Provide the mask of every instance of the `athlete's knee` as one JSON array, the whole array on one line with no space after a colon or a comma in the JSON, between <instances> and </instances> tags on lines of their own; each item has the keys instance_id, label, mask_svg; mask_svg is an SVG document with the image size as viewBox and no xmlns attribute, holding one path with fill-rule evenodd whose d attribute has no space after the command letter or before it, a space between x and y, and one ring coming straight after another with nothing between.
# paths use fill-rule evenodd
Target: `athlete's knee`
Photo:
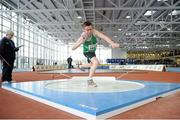
<instances>
[{"instance_id":1,"label":"athlete's knee","mask_svg":"<svg viewBox=\"0 0 180 120\"><path fill-rule=\"evenodd\" d=\"M95 61L93 61L93 65L99 66L97 65L99 65L99 61L97 60Z\"/></svg>"}]
</instances>

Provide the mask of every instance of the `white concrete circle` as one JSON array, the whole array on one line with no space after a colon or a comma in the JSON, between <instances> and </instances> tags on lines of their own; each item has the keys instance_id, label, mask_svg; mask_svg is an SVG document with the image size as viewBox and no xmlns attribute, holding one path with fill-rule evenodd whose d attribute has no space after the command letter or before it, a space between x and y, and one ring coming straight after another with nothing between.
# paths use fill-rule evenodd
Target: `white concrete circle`
<instances>
[{"instance_id":1,"label":"white concrete circle","mask_svg":"<svg viewBox=\"0 0 180 120\"><path fill-rule=\"evenodd\" d=\"M92 93L100 93L119 92L130 91L140 89L144 87L144 85L140 83L136 82L127 81L117 80L116 81L114 77L95 77L93 78L94 82L99 86L97 87L89 87L87 84L87 77L75 77L71 79L60 80L53 82L52 82L45 84L45 87L48 89L59 91L72 92Z\"/></svg>"}]
</instances>

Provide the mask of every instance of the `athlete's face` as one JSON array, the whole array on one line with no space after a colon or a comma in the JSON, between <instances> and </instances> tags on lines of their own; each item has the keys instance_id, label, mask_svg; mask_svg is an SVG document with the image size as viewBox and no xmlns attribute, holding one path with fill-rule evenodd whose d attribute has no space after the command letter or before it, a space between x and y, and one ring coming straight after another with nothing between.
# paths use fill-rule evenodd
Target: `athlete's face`
<instances>
[{"instance_id":1,"label":"athlete's face","mask_svg":"<svg viewBox=\"0 0 180 120\"><path fill-rule=\"evenodd\" d=\"M89 35L92 35L93 31L93 27L91 26L85 26L83 30L85 30L83 31Z\"/></svg>"}]
</instances>

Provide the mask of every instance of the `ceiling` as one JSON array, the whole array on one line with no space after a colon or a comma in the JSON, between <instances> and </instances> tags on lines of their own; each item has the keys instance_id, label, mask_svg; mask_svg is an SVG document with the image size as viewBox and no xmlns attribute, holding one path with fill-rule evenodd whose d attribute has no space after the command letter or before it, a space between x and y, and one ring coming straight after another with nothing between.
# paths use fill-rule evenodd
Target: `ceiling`
<instances>
[{"instance_id":1,"label":"ceiling","mask_svg":"<svg viewBox=\"0 0 180 120\"><path fill-rule=\"evenodd\" d=\"M24 14L29 20L33 22L33 26L37 26L42 29L48 32L49 34L66 43L70 43L74 42L78 37L82 31L81 24L85 21L90 21L94 24L95 28L105 33L112 38L116 42L120 43L121 47L126 49L130 51L134 51L141 50L141 51L150 50L179 49L180 47L180 0L5 0L3 3L12 7L12 10L1 10L7 12L14 12ZM106 42L101 41L99 44L106 46L108 46Z\"/></svg>"}]
</instances>

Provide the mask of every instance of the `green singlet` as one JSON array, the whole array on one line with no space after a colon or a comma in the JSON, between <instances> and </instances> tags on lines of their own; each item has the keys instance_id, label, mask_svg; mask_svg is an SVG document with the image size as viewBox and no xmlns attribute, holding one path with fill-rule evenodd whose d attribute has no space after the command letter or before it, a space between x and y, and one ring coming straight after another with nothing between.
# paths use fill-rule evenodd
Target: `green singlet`
<instances>
[{"instance_id":1,"label":"green singlet","mask_svg":"<svg viewBox=\"0 0 180 120\"><path fill-rule=\"evenodd\" d=\"M83 44L83 51L84 53L89 52L95 52L96 51L97 43L96 37L93 35L91 37L87 38Z\"/></svg>"}]
</instances>

